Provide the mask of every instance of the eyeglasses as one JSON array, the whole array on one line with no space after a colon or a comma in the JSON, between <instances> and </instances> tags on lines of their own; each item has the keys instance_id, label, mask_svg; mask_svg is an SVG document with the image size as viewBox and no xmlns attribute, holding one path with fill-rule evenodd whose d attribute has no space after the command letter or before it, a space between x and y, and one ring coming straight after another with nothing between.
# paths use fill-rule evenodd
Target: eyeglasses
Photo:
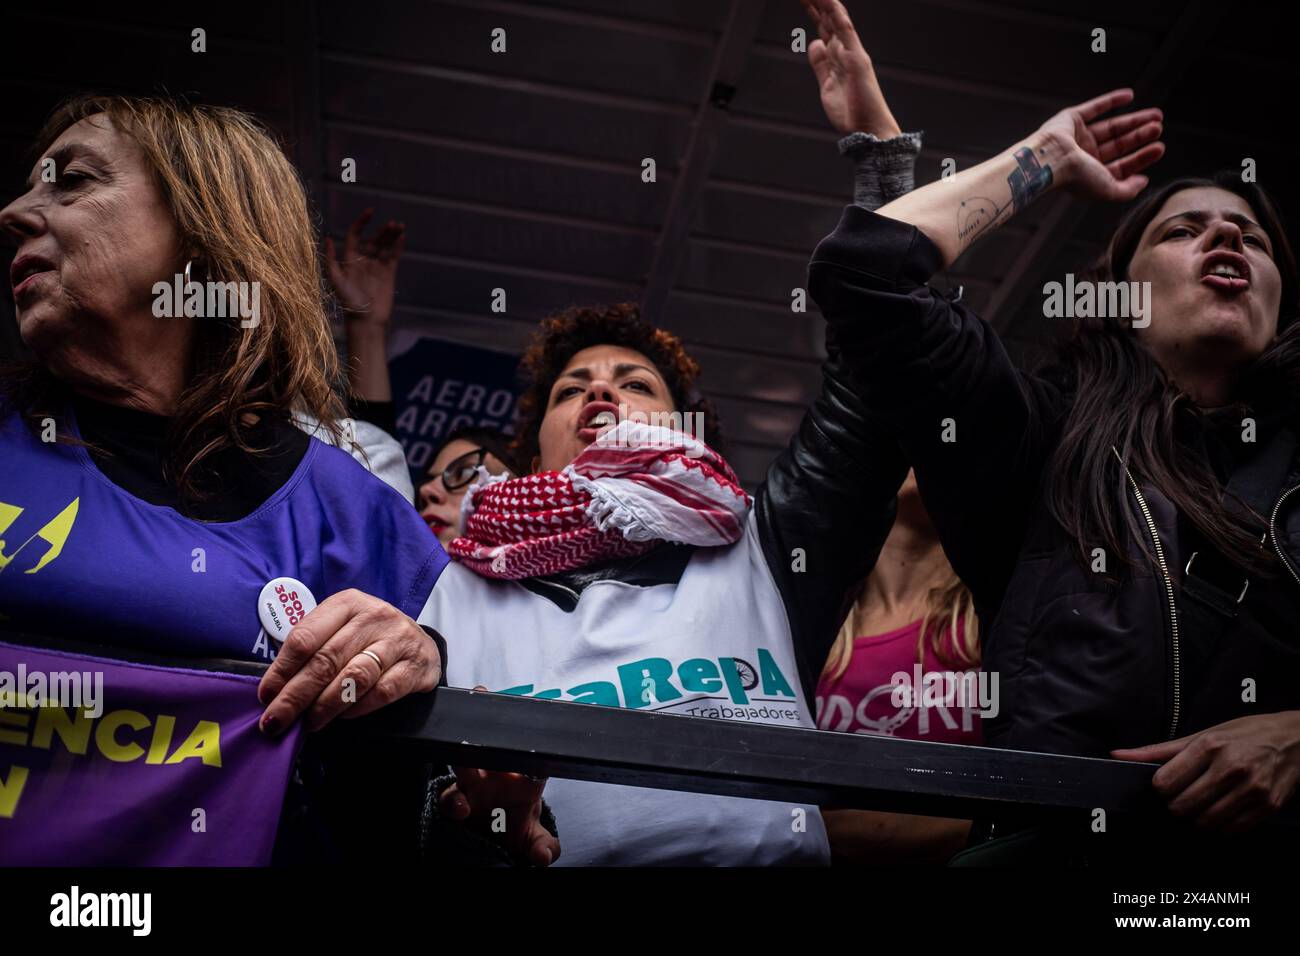
<instances>
[{"instance_id":1,"label":"eyeglasses","mask_svg":"<svg viewBox=\"0 0 1300 956\"><path fill-rule=\"evenodd\" d=\"M477 476L479 467L482 466L488 453L487 449L480 447L454 459L441 473L442 482L445 490L449 492L456 491L470 484Z\"/></svg>"}]
</instances>

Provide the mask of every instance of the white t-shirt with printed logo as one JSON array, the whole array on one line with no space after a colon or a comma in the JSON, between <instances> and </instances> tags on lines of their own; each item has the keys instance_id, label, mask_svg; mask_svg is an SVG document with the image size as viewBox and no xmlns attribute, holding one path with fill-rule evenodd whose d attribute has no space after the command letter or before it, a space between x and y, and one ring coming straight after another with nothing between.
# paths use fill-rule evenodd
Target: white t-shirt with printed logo
<instances>
[{"instance_id":1,"label":"white t-shirt with printed logo","mask_svg":"<svg viewBox=\"0 0 1300 956\"><path fill-rule=\"evenodd\" d=\"M799 683L787 615L761 549L752 512L742 539L729 547L696 549L677 583L642 587L611 580L589 583L571 613L514 582L485 579L453 561L444 571L418 622L438 628L448 643L448 684L467 688L481 683L493 691L667 713L812 728L812 714ZM559 865L820 865L830 860L821 813L812 806L551 778L544 796L555 812L562 849Z\"/></svg>"}]
</instances>

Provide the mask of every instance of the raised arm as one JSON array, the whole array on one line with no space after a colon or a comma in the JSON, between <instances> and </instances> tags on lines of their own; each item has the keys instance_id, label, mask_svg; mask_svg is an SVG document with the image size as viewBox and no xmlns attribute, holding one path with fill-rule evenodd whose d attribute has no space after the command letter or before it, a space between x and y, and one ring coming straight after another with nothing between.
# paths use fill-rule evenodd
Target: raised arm
<instances>
[{"instance_id":1,"label":"raised arm","mask_svg":"<svg viewBox=\"0 0 1300 956\"><path fill-rule=\"evenodd\" d=\"M1103 110L1131 101L1130 91L1118 91L1056 115L1034 135L986 163L891 202L876 214L856 207L847 208L836 230L819 245L810 267L810 293L834 329L861 396L872 413L886 420L916 473L921 496L936 525L953 568L973 592L982 617L998 608L1025 531L1043 465L1068 404L1067 383L1022 373L1013 364L990 326L965 306L933 291L927 281L965 249L1048 188L1070 188L1115 200L1134 196L1147 180L1137 172L1160 156L1158 112L1145 111L1107 122L1095 119Z\"/></svg>"},{"instance_id":2,"label":"raised arm","mask_svg":"<svg viewBox=\"0 0 1300 956\"><path fill-rule=\"evenodd\" d=\"M755 519L766 562L781 592L793 636L801 680L810 696L846 610L850 589L868 573L893 522L896 492L906 474L907 464L883 421L871 418L841 353L836 322L827 331L827 355L821 390L787 449L774 461L756 497ZM828 121L842 134L841 151L855 160L855 202L870 209L911 189L920 134L902 134L880 90L869 58L839 0L804 0L820 36L809 46L809 60Z\"/></svg>"},{"instance_id":3,"label":"raised arm","mask_svg":"<svg viewBox=\"0 0 1300 956\"><path fill-rule=\"evenodd\" d=\"M854 203L873 210L913 189L914 165L921 148L920 132L903 133L885 99L872 61L840 0L800 0L819 34L808 46L809 65L817 83L823 111L831 125L841 136L838 145L841 154L854 161Z\"/></svg>"},{"instance_id":4,"label":"raised arm","mask_svg":"<svg viewBox=\"0 0 1300 956\"><path fill-rule=\"evenodd\" d=\"M343 257L337 257L332 238L326 240L326 262L330 281L343 312L348 352L346 367L356 418L371 422L387 432L394 432L391 384L387 361L387 343L395 290L396 271L405 242L404 225L390 220L371 238L363 238L363 231L374 211L367 209L347 228Z\"/></svg>"},{"instance_id":5,"label":"raised arm","mask_svg":"<svg viewBox=\"0 0 1300 956\"><path fill-rule=\"evenodd\" d=\"M1128 201L1146 187L1148 178L1140 173L1163 155L1161 110L1150 108L1102 119L1103 114L1132 102L1133 90L1121 88L1059 112L1030 136L987 161L915 191L882 207L879 214L916 226L935 244L942 256L942 267L948 266L971 245L1013 217L1046 191L1058 188L1104 200Z\"/></svg>"},{"instance_id":6,"label":"raised arm","mask_svg":"<svg viewBox=\"0 0 1300 956\"><path fill-rule=\"evenodd\" d=\"M802 5L816 27L819 36L808 45L809 64L817 81L823 110L829 122L842 135L865 131L883 140L898 136L901 130L884 97L871 59L864 47L845 9L839 0L801 0Z\"/></svg>"}]
</instances>

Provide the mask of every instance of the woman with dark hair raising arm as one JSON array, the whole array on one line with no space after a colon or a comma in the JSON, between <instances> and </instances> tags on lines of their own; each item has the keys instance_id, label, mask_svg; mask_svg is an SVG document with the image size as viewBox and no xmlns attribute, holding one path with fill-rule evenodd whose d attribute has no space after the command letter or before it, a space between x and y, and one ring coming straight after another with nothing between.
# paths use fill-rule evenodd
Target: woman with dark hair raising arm
<instances>
[{"instance_id":1,"label":"woman with dark hair raising arm","mask_svg":"<svg viewBox=\"0 0 1300 956\"><path fill-rule=\"evenodd\" d=\"M1121 89L1059 113L1028 138L988 162L894 201L875 213L852 207L813 257L812 293L847 341L872 409L892 420L955 570L972 589L982 625L985 669L1001 678L1001 711L983 727L994 746L1162 763L1153 784L1174 815L1213 831L1249 830L1292 799L1300 769L1300 653L1294 626L1300 607L1296 453L1296 386L1300 381L1295 264L1280 220L1263 190L1236 177L1176 181L1138 204L1115 233L1101 277L1150 291L1125 313L1080 318L1058 364L1038 376L1014 368L990 327L962 305L942 298L924 284L932 275L1047 190L1061 188L1102 200L1132 200L1148 185L1144 170L1162 155L1162 115L1151 109L1102 118L1134 97ZM1091 853L1133 843L1092 840ZM1181 843L1204 852L1210 840ZM1247 844L1213 841L1221 850Z\"/></svg>"}]
</instances>

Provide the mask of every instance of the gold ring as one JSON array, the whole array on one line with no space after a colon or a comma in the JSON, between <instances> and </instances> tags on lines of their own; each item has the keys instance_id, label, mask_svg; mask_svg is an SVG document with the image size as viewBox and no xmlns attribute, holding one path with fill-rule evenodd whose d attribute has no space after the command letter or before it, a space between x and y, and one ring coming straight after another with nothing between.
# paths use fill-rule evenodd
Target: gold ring
<instances>
[{"instance_id":1,"label":"gold ring","mask_svg":"<svg viewBox=\"0 0 1300 956\"><path fill-rule=\"evenodd\" d=\"M364 649L361 653L372 658L382 671L384 666L379 656L369 649Z\"/></svg>"}]
</instances>

